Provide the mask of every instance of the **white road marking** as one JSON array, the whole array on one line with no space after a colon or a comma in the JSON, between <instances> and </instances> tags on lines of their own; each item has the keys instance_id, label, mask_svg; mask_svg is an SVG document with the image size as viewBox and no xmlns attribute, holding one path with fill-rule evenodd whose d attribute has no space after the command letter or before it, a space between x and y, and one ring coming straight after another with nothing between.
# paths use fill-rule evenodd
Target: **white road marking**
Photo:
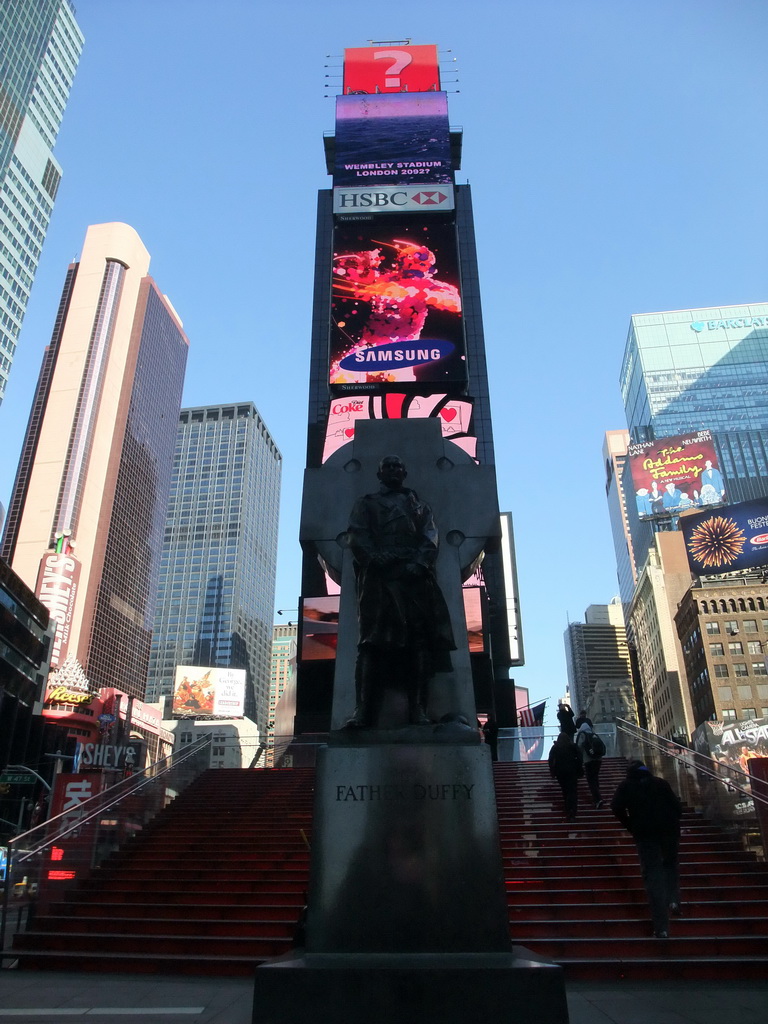
<instances>
[{"instance_id":1,"label":"white road marking","mask_svg":"<svg viewBox=\"0 0 768 1024\"><path fill-rule=\"evenodd\" d=\"M112 1016L120 1015L125 1016L193 1015L198 1015L204 1012L205 1007L139 1007L131 1008L117 1007L69 1008L60 1007L58 1008L40 1008L6 1009L0 1010L0 1019L10 1017L28 1017L32 1016L53 1018L66 1016L70 1017L91 1015Z\"/></svg>"}]
</instances>

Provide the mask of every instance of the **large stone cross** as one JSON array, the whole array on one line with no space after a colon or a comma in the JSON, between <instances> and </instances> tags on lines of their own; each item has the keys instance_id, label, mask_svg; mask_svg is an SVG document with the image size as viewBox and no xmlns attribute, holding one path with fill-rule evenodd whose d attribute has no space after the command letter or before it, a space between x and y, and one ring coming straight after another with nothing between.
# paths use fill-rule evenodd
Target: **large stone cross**
<instances>
[{"instance_id":1,"label":"large stone cross","mask_svg":"<svg viewBox=\"0 0 768 1024\"><path fill-rule=\"evenodd\" d=\"M430 505L441 537L436 570L437 580L448 605L457 649L451 653L452 672L438 673L431 688L430 716L435 720L448 713L461 713L473 724L476 716L461 584L471 573L489 539L499 537L500 527L494 467L477 465L467 453L443 437L437 419L356 421L354 440L336 452L321 468L305 470L300 539L305 550L314 550L341 581L340 615L331 728L342 728L356 706L354 678L358 639L357 606L353 560L345 541L351 508L360 496L378 491L377 468L385 455L397 455L404 461L408 475L405 483Z\"/></svg>"}]
</instances>

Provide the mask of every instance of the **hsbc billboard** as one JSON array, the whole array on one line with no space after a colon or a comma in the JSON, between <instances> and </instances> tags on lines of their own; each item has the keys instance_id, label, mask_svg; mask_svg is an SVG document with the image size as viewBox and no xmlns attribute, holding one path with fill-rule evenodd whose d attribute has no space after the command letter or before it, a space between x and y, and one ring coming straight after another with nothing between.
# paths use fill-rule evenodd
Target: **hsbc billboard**
<instances>
[{"instance_id":1,"label":"hsbc billboard","mask_svg":"<svg viewBox=\"0 0 768 1024\"><path fill-rule=\"evenodd\" d=\"M427 188L422 185L401 185L399 186L379 186L374 189L367 187L342 187L333 189L333 212L337 215L381 214L407 212L436 212L451 211L455 208L453 187L449 185Z\"/></svg>"}]
</instances>

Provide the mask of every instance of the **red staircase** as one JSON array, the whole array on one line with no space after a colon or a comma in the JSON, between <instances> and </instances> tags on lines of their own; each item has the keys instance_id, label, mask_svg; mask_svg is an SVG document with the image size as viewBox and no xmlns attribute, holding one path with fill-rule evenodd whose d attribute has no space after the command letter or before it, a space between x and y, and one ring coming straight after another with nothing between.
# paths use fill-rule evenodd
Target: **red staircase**
<instances>
[{"instance_id":1,"label":"red staircase","mask_svg":"<svg viewBox=\"0 0 768 1024\"><path fill-rule=\"evenodd\" d=\"M302 833L310 840L314 768L277 770L211 770L181 794L153 824L70 897L38 914L30 930L16 936L13 948L23 968L38 969L250 975L257 964L292 949L308 883L309 855ZM559 786L549 778L547 763L502 763L494 767L512 941L564 966L568 979L764 977L768 966L768 869L743 850L739 842L690 812L684 816L681 849L683 917L672 919L670 939L654 940L634 844L609 811L610 798L624 774L625 762L606 758L600 776L606 807L595 811L582 782L577 822L564 822Z\"/></svg>"},{"instance_id":2,"label":"red staircase","mask_svg":"<svg viewBox=\"0 0 768 1024\"><path fill-rule=\"evenodd\" d=\"M680 855L683 916L671 920L669 940L654 939L635 844L609 810L611 797L625 774L625 760L605 758L600 779L605 806L595 811L584 781L579 782L579 811L576 822L565 822L559 785L550 778L547 762L497 764L494 769L512 941L564 966L567 979L762 978L768 969L768 868L743 849L739 839L727 835L689 811L683 817Z\"/></svg>"},{"instance_id":3,"label":"red staircase","mask_svg":"<svg viewBox=\"0 0 768 1024\"><path fill-rule=\"evenodd\" d=\"M126 972L199 973L210 975L250 975L257 964L292 949L308 883L314 768L298 768L282 770L209 770L185 790L152 825L63 902L51 905L45 913L38 913L30 929L15 936L13 948L21 968Z\"/></svg>"}]
</instances>

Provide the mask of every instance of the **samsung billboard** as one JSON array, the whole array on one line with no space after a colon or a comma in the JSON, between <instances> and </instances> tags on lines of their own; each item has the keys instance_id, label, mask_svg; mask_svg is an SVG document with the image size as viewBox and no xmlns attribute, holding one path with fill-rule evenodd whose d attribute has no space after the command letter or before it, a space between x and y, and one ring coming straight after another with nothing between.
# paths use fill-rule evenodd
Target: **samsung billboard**
<instances>
[{"instance_id":1,"label":"samsung billboard","mask_svg":"<svg viewBox=\"0 0 768 1024\"><path fill-rule=\"evenodd\" d=\"M454 222L440 218L425 220L388 218L366 225L343 222L334 225L329 383L338 391L390 390L390 385L429 385L428 390L463 388L467 377L461 301L457 239Z\"/></svg>"}]
</instances>

